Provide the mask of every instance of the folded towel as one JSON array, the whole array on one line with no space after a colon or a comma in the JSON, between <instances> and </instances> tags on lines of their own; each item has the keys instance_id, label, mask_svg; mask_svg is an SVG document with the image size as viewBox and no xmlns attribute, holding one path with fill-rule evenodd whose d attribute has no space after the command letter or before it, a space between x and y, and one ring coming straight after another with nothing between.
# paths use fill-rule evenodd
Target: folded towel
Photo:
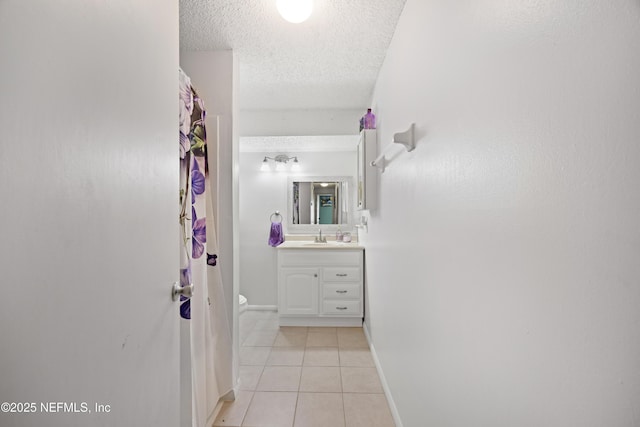
<instances>
[{"instance_id":1,"label":"folded towel","mask_svg":"<svg viewBox=\"0 0 640 427\"><path fill-rule=\"evenodd\" d=\"M268 243L271 246L275 247L279 245L284 242L284 238L282 226L281 222L275 223L277 222L272 222L271 227Z\"/></svg>"}]
</instances>

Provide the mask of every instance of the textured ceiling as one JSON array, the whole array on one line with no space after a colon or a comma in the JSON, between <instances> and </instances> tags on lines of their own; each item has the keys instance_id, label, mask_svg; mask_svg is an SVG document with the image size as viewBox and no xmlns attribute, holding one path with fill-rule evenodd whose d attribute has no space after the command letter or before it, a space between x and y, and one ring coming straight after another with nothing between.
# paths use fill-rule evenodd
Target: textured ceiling
<instances>
[{"instance_id":1,"label":"textured ceiling","mask_svg":"<svg viewBox=\"0 0 640 427\"><path fill-rule=\"evenodd\" d=\"M364 108L368 106L376 79L395 29L397 21L406 0L314 0L314 12L305 23L292 24L282 20L275 7L276 0L180 0L180 42L182 50L217 50L232 49L239 64L240 78L238 104L242 110L299 109L345 109Z\"/></svg>"}]
</instances>

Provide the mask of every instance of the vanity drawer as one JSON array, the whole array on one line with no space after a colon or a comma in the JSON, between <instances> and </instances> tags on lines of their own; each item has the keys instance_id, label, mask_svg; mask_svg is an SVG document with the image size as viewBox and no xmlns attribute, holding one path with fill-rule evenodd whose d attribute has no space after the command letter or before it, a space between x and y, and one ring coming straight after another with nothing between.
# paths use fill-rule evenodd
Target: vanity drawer
<instances>
[{"instance_id":1,"label":"vanity drawer","mask_svg":"<svg viewBox=\"0 0 640 427\"><path fill-rule=\"evenodd\" d=\"M340 301L342 300L323 300L323 314L338 315L357 315L361 314L360 301L358 300Z\"/></svg>"},{"instance_id":2,"label":"vanity drawer","mask_svg":"<svg viewBox=\"0 0 640 427\"><path fill-rule=\"evenodd\" d=\"M326 249L281 249L278 253L278 261L280 266L318 266L331 265L338 266L345 265L356 266L362 264L362 249L338 249L334 250Z\"/></svg>"},{"instance_id":3,"label":"vanity drawer","mask_svg":"<svg viewBox=\"0 0 640 427\"><path fill-rule=\"evenodd\" d=\"M358 283L339 284L335 283L327 283L323 285L323 299L360 299L360 284Z\"/></svg>"},{"instance_id":4,"label":"vanity drawer","mask_svg":"<svg viewBox=\"0 0 640 427\"><path fill-rule=\"evenodd\" d=\"M361 271L359 267L325 267L323 270L323 280L327 282L358 282L362 279Z\"/></svg>"}]
</instances>

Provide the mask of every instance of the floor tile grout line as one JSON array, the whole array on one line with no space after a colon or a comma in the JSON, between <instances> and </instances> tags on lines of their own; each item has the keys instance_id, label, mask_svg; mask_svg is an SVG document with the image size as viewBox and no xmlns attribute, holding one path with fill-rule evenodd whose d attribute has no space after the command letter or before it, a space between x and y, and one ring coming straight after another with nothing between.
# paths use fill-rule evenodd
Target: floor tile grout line
<instances>
[{"instance_id":1,"label":"floor tile grout line","mask_svg":"<svg viewBox=\"0 0 640 427\"><path fill-rule=\"evenodd\" d=\"M341 395L343 406L343 415L344 423L345 427L347 427L346 406L344 399L344 389Z\"/></svg>"},{"instance_id":2,"label":"floor tile grout line","mask_svg":"<svg viewBox=\"0 0 640 427\"><path fill-rule=\"evenodd\" d=\"M302 365L300 368L300 374L296 396L296 403L294 409L294 416L292 422L292 427L295 426L296 417L298 412L298 404L300 396L300 389L302 377ZM303 361L304 359L304 353L303 355ZM306 348L305 346L305 350L306 352Z\"/></svg>"},{"instance_id":3,"label":"floor tile grout line","mask_svg":"<svg viewBox=\"0 0 640 427\"><path fill-rule=\"evenodd\" d=\"M245 411L241 421L240 424L241 427L244 425L244 421L251 405L255 396L256 391L253 391L248 406L247 404L247 408Z\"/></svg>"}]
</instances>

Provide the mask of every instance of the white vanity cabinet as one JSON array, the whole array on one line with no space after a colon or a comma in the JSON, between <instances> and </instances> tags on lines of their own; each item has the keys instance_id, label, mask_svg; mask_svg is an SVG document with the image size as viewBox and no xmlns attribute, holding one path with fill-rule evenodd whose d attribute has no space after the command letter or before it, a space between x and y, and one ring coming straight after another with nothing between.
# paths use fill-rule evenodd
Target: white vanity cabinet
<instances>
[{"instance_id":1,"label":"white vanity cabinet","mask_svg":"<svg viewBox=\"0 0 640 427\"><path fill-rule=\"evenodd\" d=\"M361 326L363 314L363 248L335 249L283 249L278 250L278 309L281 326Z\"/></svg>"}]
</instances>

